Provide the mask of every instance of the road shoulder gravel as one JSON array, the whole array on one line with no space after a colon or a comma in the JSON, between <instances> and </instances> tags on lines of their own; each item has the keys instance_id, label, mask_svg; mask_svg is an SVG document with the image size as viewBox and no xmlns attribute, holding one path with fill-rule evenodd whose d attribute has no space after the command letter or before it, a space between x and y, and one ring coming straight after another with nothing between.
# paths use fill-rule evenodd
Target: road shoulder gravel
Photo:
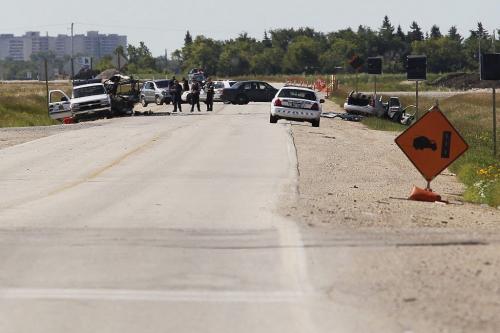
<instances>
[{"instance_id":1,"label":"road shoulder gravel","mask_svg":"<svg viewBox=\"0 0 500 333\"><path fill-rule=\"evenodd\" d=\"M428 332L495 332L500 325L500 288L498 284L500 277L500 211L493 208L465 203L462 198L464 188L450 172L446 171L432 183L432 188L450 201L449 205L408 201L408 197L413 185L424 187L425 181L394 143L396 133L369 130L363 124L335 119L322 118L321 128L312 128L309 124L294 123L290 124L297 151L300 174L295 198L282 201L281 214L301 224L305 234L322 235L321 251L312 246L309 253L312 275L318 277L313 283L327 290L332 301L358 308L361 313L378 309L383 316L381 320L394 321L403 331ZM322 280L313 271L330 270L328 280ZM327 106L328 111L342 112L330 102Z\"/></svg>"}]
</instances>

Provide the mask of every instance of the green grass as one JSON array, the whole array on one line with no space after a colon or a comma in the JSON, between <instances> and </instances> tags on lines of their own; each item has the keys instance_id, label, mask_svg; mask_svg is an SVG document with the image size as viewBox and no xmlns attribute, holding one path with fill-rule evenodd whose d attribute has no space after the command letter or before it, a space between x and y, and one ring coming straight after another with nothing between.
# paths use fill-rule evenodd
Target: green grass
<instances>
[{"instance_id":1,"label":"green grass","mask_svg":"<svg viewBox=\"0 0 500 333\"><path fill-rule=\"evenodd\" d=\"M398 91L405 92L415 91L416 86L415 82L407 81L406 74L387 74L374 76L364 73L358 74L358 91L374 91L375 78L377 82L377 91L381 92L385 91L390 92ZM337 78L342 86L355 87L356 81L356 74L338 74ZM440 89L430 85L428 83L432 82L438 78L439 74L428 74L427 81L421 82L419 84L419 89L422 91L426 91Z\"/></svg>"},{"instance_id":2,"label":"green grass","mask_svg":"<svg viewBox=\"0 0 500 333\"><path fill-rule=\"evenodd\" d=\"M45 84L39 83L11 83L7 84L0 84L0 127L15 127L38 126L43 126L56 124L59 123L49 118L47 108ZM52 86L51 89L58 89L69 90L69 84L65 85L58 84Z\"/></svg>"},{"instance_id":3,"label":"green grass","mask_svg":"<svg viewBox=\"0 0 500 333\"><path fill-rule=\"evenodd\" d=\"M464 199L469 202L485 204L495 207L500 206L500 156L493 156L492 127L492 101L491 94L481 94L471 93L469 94L457 95L439 100L440 108L465 139L470 147L469 151L451 165L450 170L457 174L460 181L466 185L466 190L464 194ZM406 127L392 122L386 119L372 118L364 118L363 123L371 129L387 131L402 132ZM332 100L342 106L351 87L350 86L341 85L340 89L332 95ZM431 109L436 99L421 97L419 101L421 111ZM414 96L400 96L403 105L415 104ZM500 148L500 142L496 143Z\"/></svg>"}]
</instances>

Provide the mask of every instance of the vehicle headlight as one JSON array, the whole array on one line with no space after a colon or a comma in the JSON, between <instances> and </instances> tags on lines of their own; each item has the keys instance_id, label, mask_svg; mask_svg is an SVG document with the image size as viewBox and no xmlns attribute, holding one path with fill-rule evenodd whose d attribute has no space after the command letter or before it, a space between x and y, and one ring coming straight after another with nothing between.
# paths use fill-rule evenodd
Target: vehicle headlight
<instances>
[{"instance_id":1,"label":"vehicle headlight","mask_svg":"<svg viewBox=\"0 0 500 333\"><path fill-rule=\"evenodd\" d=\"M162 91L162 95L167 95L167 91L163 90L165 91Z\"/></svg>"},{"instance_id":2,"label":"vehicle headlight","mask_svg":"<svg viewBox=\"0 0 500 333\"><path fill-rule=\"evenodd\" d=\"M107 99L103 99L99 102L102 104L106 104L105 105L109 104L109 100Z\"/></svg>"},{"instance_id":3,"label":"vehicle headlight","mask_svg":"<svg viewBox=\"0 0 500 333\"><path fill-rule=\"evenodd\" d=\"M79 109L80 105L78 104L71 104L71 109Z\"/></svg>"}]
</instances>

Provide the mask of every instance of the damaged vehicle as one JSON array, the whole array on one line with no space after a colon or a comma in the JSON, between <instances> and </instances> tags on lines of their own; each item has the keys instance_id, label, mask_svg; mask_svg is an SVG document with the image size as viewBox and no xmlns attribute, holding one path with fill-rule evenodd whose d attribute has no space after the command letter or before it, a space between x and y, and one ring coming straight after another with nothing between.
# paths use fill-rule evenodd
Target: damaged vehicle
<instances>
[{"instance_id":1,"label":"damaged vehicle","mask_svg":"<svg viewBox=\"0 0 500 333\"><path fill-rule=\"evenodd\" d=\"M109 117L112 115L111 110L111 99L103 83L96 83L80 84L81 82L75 83L72 91L71 104L72 118L77 122L83 119L96 119Z\"/></svg>"},{"instance_id":2,"label":"damaged vehicle","mask_svg":"<svg viewBox=\"0 0 500 333\"><path fill-rule=\"evenodd\" d=\"M63 91L59 90L53 90L49 91L49 118L62 121L70 117L73 122L128 115L133 115L135 104L139 102L139 82L130 77L128 77L118 74L101 83L101 79L81 80L73 82L73 86L71 98Z\"/></svg>"},{"instance_id":3,"label":"damaged vehicle","mask_svg":"<svg viewBox=\"0 0 500 333\"><path fill-rule=\"evenodd\" d=\"M386 105L386 116L393 121L400 123L407 126L411 125L415 118L416 106L411 105L405 108L404 109L398 97L391 97ZM412 115L407 111L410 109L415 109Z\"/></svg>"},{"instance_id":4,"label":"damaged vehicle","mask_svg":"<svg viewBox=\"0 0 500 333\"><path fill-rule=\"evenodd\" d=\"M385 107L382 101L382 97L378 98L376 95L372 95L358 92L352 91L348 96L344 105L344 108L347 113L352 114L367 116L376 116L381 117L385 112Z\"/></svg>"},{"instance_id":5,"label":"damaged vehicle","mask_svg":"<svg viewBox=\"0 0 500 333\"><path fill-rule=\"evenodd\" d=\"M416 107L412 105L405 108L404 109L398 97L390 97L387 103L384 103L382 96L373 95L369 94L352 91L348 96L344 105L344 110L349 114L354 115L384 117L407 126L411 125L411 124L415 118L413 114L409 113L408 110Z\"/></svg>"},{"instance_id":6,"label":"damaged vehicle","mask_svg":"<svg viewBox=\"0 0 500 333\"><path fill-rule=\"evenodd\" d=\"M118 74L113 76L108 80L104 82L106 89L111 100L111 114L113 117L120 116L129 116L134 114L134 106L140 101L140 91L139 86L140 82L131 77Z\"/></svg>"},{"instance_id":7,"label":"damaged vehicle","mask_svg":"<svg viewBox=\"0 0 500 333\"><path fill-rule=\"evenodd\" d=\"M48 107L49 117L52 119L62 121L67 118L71 118L72 114L70 98L68 96L64 91L60 90L52 90L49 92Z\"/></svg>"}]
</instances>

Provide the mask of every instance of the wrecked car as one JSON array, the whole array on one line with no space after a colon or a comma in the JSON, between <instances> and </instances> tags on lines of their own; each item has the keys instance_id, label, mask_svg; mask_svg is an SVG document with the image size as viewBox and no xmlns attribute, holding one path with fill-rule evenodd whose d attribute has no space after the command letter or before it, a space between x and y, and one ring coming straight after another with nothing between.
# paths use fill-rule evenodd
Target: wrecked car
<instances>
[{"instance_id":1,"label":"wrecked car","mask_svg":"<svg viewBox=\"0 0 500 333\"><path fill-rule=\"evenodd\" d=\"M385 113L385 109L384 105L382 101L382 97L378 98L376 95L372 95L358 92L352 91L348 96L344 105L344 109L347 113L352 114L370 116L376 116L381 117Z\"/></svg>"}]
</instances>

